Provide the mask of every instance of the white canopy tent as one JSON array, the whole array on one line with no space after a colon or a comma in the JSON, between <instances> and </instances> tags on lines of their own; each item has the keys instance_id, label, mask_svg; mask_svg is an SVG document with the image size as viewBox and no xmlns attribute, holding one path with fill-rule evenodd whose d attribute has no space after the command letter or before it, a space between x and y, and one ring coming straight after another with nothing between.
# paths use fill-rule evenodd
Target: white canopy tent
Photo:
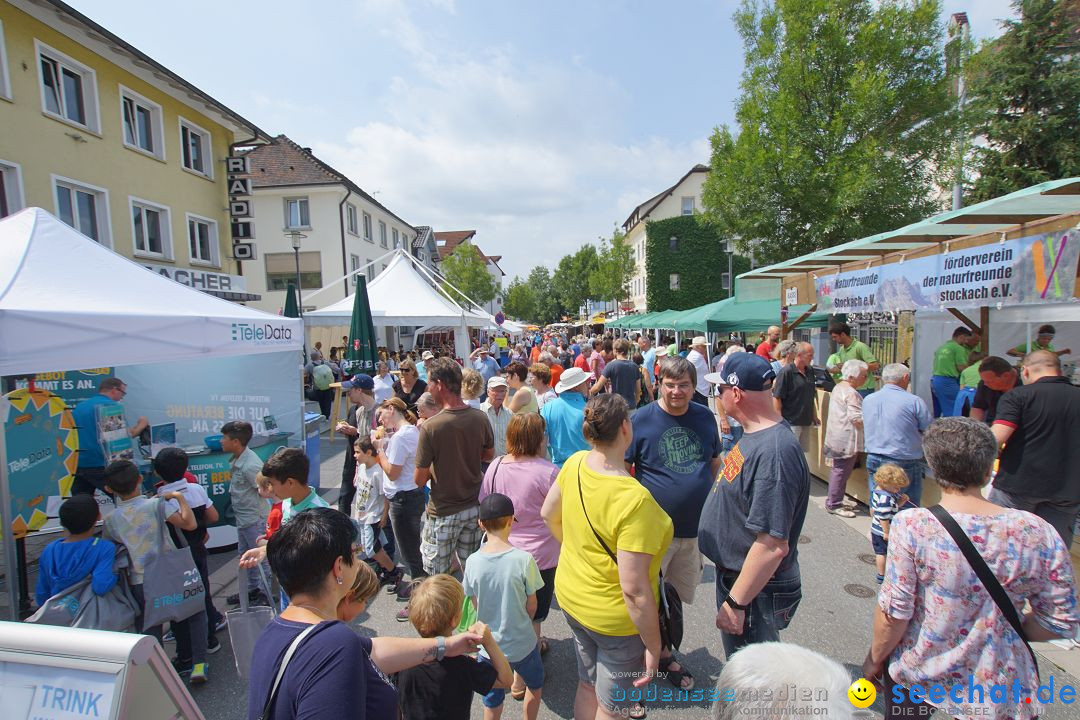
<instances>
[{"instance_id":1,"label":"white canopy tent","mask_svg":"<svg viewBox=\"0 0 1080 720\"><path fill-rule=\"evenodd\" d=\"M455 343L463 357L469 354L468 328L484 328L495 325L493 318L482 311L465 308L440 287L430 273L402 249L398 249L393 255L387 267L367 285L369 304L375 327L396 326L439 326L454 327ZM355 300L350 296L322 309L305 313L304 322L309 327L349 325Z\"/></svg>"},{"instance_id":2,"label":"white canopy tent","mask_svg":"<svg viewBox=\"0 0 1080 720\"><path fill-rule=\"evenodd\" d=\"M23 375L88 368L295 351L299 367L303 338L301 322L247 308L184 286L151 271L94 242L40 208L28 208L0 221L0 375ZM16 609L15 554L11 523L11 506L5 433L0 429L0 516L12 613ZM6 402L0 394L0 422L7 417Z\"/></svg>"},{"instance_id":3,"label":"white canopy tent","mask_svg":"<svg viewBox=\"0 0 1080 720\"><path fill-rule=\"evenodd\" d=\"M8 375L260 353L303 348L301 322L242 306L175 283L121 256L91 240L40 208L29 208L0 221L0 375Z\"/></svg>"}]
</instances>

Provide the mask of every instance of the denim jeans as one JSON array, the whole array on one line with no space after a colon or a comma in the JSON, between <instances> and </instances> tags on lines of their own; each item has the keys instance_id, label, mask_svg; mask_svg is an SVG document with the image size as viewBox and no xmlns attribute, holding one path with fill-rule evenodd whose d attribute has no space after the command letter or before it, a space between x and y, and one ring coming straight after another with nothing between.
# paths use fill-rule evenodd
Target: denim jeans
<instances>
[{"instance_id":1,"label":"denim jeans","mask_svg":"<svg viewBox=\"0 0 1080 720\"><path fill-rule=\"evenodd\" d=\"M801 579L798 565L796 564L781 574L774 575L751 603L751 607L747 613L743 632L737 635L721 632L727 658L741 648L752 643L779 641L779 632L788 626L801 600ZM717 569L716 582L716 600L718 609L722 606L739 574Z\"/></svg>"},{"instance_id":2,"label":"denim jeans","mask_svg":"<svg viewBox=\"0 0 1080 720\"><path fill-rule=\"evenodd\" d=\"M257 538L265 533L265 525L261 523L237 528L237 547L238 555L242 556L246 551L257 547ZM269 596L269 588L263 587L257 567L244 571L247 577L247 591L251 592L261 589ZM268 562L263 561L263 566L266 576L270 575ZM240 588L238 592L244 590Z\"/></svg>"},{"instance_id":3,"label":"denim jeans","mask_svg":"<svg viewBox=\"0 0 1080 720\"><path fill-rule=\"evenodd\" d=\"M730 434L721 433L722 453L725 455L732 450L742 437L744 430L741 425L732 425Z\"/></svg>"},{"instance_id":4,"label":"denim jeans","mask_svg":"<svg viewBox=\"0 0 1080 720\"><path fill-rule=\"evenodd\" d=\"M914 505L919 506L921 502L922 481L925 470L925 461L921 458L916 460L898 459L886 455L868 454L867 459L868 486L871 497L875 485L874 478L876 470L882 465L887 463L897 465L905 471L910 481L910 485L903 491Z\"/></svg>"},{"instance_id":5,"label":"denim jeans","mask_svg":"<svg viewBox=\"0 0 1080 720\"><path fill-rule=\"evenodd\" d=\"M389 516L391 521L396 548L411 579L415 580L426 577L420 550L422 519L426 503L423 491L418 488L410 491L399 491L390 500Z\"/></svg>"},{"instance_id":6,"label":"denim jeans","mask_svg":"<svg viewBox=\"0 0 1080 720\"><path fill-rule=\"evenodd\" d=\"M958 377L934 375L931 379L932 397L934 404L934 417L953 417L956 401L956 397L960 390Z\"/></svg>"}]
</instances>

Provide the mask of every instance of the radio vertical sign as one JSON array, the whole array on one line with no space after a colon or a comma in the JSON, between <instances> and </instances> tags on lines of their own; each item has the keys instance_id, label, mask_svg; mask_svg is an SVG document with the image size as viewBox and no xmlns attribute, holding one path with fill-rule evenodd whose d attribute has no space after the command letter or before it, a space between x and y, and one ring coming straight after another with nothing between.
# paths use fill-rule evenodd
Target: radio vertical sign
<instances>
[{"instance_id":1,"label":"radio vertical sign","mask_svg":"<svg viewBox=\"0 0 1080 720\"><path fill-rule=\"evenodd\" d=\"M256 260L255 244L251 241L255 239L251 196L252 192L250 173L250 158L246 156L231 156L226 159L231 233L233 245L233 257L238 260Z\"/></svg>"}]
</instances>

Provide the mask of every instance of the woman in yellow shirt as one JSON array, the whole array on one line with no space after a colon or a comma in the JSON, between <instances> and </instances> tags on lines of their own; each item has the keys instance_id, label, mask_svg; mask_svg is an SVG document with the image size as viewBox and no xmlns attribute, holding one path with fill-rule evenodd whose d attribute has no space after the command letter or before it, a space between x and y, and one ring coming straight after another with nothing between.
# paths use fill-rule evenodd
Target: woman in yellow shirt
<instances>
[{"instance_id":1,"label":"woman in yellow shirt","mask_svg":"<svg viewBox=\"0 0 1080 720\"><path fill-rule=\"evenodd\" d=\"M583 433L592 450L575 453L564 464L543 505L541 514L562 547L554 590L575 638L579 683L575 699L575 717L621 717L636 704L628 698L634 687L644 687L657 672L661 646L657 604L660 563L673 536L673 523L647 490L626 472L624 458L633 436L626 400L616 394L604 394L591 398L585 408Z\"/></svg>"}]
</instances>

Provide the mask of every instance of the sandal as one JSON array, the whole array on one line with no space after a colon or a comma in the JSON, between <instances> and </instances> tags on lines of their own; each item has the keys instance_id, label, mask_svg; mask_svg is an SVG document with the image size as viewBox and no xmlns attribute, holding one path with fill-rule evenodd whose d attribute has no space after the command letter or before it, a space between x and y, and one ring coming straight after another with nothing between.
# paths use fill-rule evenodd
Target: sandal
<instances>
[{"instance_id":1,"label":"sandal","mask_svg":"<svg viewBox=\"0 0 1080 720\"><path fill-rule=\"evenodd\" d=\"M680 690L689 691L695 687L695 683L694 676L672 656L665 657L660 658L657 676L666 678L676 689ZM679 665L680 669L676 670L670 669L673 664ZM688 680L690 684L683 684Z\"/></svg>"},{"instance_id":2,"label":"sandal","mask_svg":"<svg viewBox=\"0 0 1080 720\"><path fill-rule=\"evenodd\" d=\"M510 693L513 700L518 701L523 701L524 698L527 691L523 689L523 690L519 691L515 691L511 689Z\"/></svg>"},{"instance_id":3,"label":"sandal","mask_svg":"<svg viewBox=\"0 0 1080 720\"><path fill-rule=\"evenodd\" d=\"M632 707L628 712L628 717L634 720L644 720L647 716L647 709L644 702L639 702Z\"/></svg>"}]
</instances>

